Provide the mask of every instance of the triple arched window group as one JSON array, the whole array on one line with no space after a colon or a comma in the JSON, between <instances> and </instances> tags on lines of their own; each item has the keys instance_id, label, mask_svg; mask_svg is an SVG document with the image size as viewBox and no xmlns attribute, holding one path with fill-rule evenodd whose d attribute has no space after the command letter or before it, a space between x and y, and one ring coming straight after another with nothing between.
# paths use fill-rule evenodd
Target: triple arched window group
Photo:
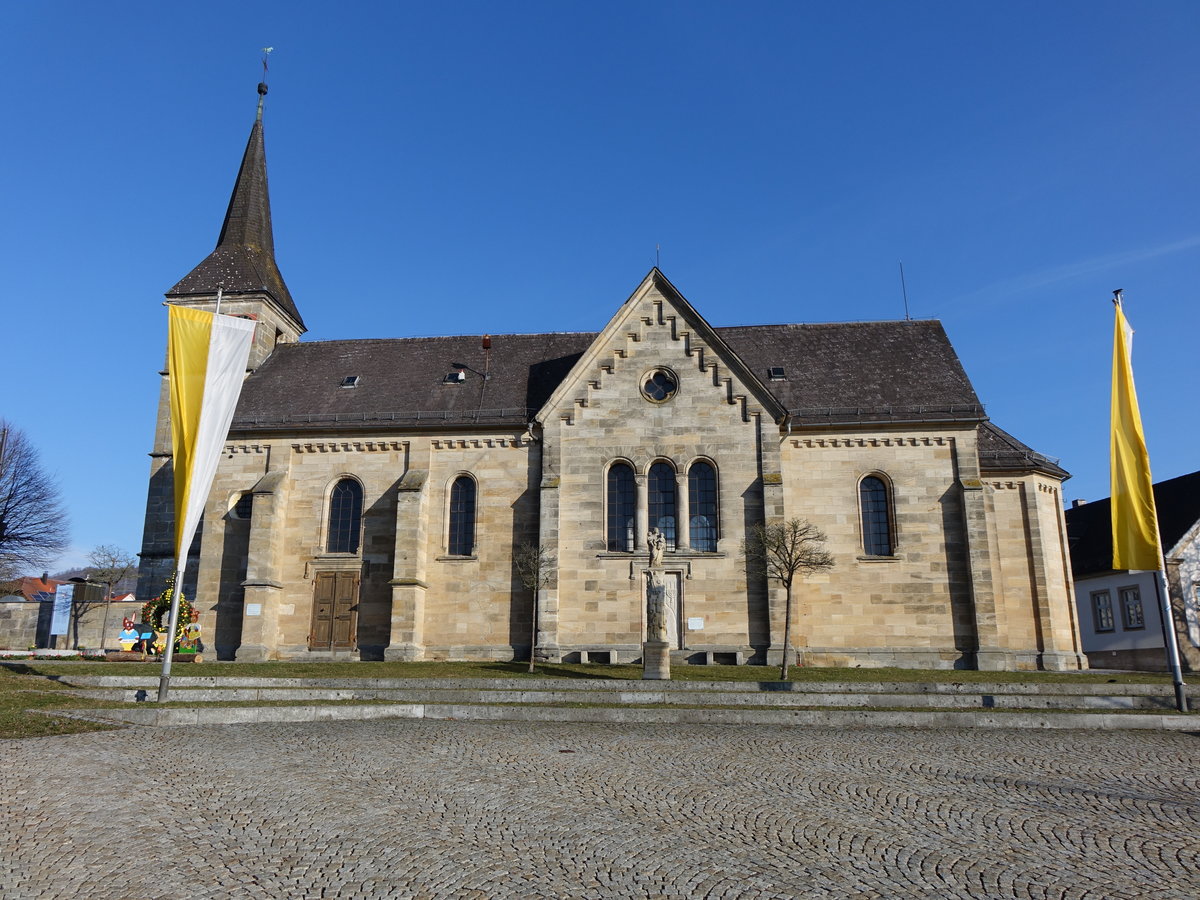
<instances>
[{"instance_id":1,"label":"triple arched window group","mask_svg":"<svg viewBox=\"0 0 1200 900\"><path fill-rule=\"evenodd\" d=\"M692 463L687 471L686 506L681 501L676 469L669 462L661 461L652 464L646 474L646 530L657 529L665 536L668 550L684 547L703 552L716 552L719 533L717 478L715 467L709 462L701 460ZM606 547L611 552L632 552L638 545L638 488L633 466L620 460L609 467L606 480Z\"/></svg>"}]
</instances>

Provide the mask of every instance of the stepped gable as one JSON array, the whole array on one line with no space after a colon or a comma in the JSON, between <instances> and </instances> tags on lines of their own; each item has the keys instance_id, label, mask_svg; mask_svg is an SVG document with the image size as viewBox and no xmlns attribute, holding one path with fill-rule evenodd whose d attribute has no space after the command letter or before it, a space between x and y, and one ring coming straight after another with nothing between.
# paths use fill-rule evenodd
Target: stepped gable
<instances>
[{"instance_id":1,"label":"stepped gable","mask_svg":"<svg viewBox=\"0 0 1200 900\"><path fill-rule=\"evenodd\" d=\"M1067 509L1065 513L1073 574L1078 577L1112 571L1111 501L1109 497ZM1168 553L1200 520L1200 471L1155 483L1153 487L1157 517L1164 552Z\"/></svg>"},{"instance_id":2,"label":"stepped gable","mask_svg":"<svg viewBox=\"0 0 1200 900\"><path fill-rule=\"evenodd\" d=\"M1070 474L1053 459L1037 452L991 422L984 422L978 428L978 451L981 467L989 471L1021 471L1036 470L1050 474L1062 479L1070 478Z\"/></svg>"}]
</instances>

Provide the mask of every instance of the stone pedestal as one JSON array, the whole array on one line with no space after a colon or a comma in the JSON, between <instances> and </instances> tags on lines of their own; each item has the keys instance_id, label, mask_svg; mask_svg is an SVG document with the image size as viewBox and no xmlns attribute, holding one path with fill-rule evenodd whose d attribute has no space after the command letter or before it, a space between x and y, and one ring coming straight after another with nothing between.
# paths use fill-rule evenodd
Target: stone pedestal
<instances>
[{"instance_id":1,"label":"stone pedestal","mask_svg":"<svg viewBox=\"0 0 1200 900\"><path fill-rule=\"evenodd\" d=\"M653 565L646 572L646 604L647 640L643 642L643 680L670 680L670 645L666 625L664 604L665 592L664 572L658 567Z\"/></svg>"},{"instance_id":2,"label":"stone pedestal","mask_svg":"<svg viewBox=\"0 0 1200 900\"><path fill-rule=\"evenodd\" d=\"M670 660L669 641L645 641L642 646L643 652L643 680L670 680Z\"/></svg>"}]
</instances>

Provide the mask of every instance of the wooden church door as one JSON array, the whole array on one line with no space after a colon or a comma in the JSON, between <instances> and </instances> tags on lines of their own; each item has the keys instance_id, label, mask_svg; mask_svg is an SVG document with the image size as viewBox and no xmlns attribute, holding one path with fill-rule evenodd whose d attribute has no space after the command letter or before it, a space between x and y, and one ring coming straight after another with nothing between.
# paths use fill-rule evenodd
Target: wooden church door
<instances>
[{"instance_id":1,"label":"wooden church door","mask_svg":"<svg viewBox=\"0 0 1200 900\"><path fill-rule=\"evenodd\" d=\"M326 572L316 574L312 624L309 640L309 650L352 650L355 645L356 617L359 583L358 574L349 572Z\"/></svg>"}]
</instances>

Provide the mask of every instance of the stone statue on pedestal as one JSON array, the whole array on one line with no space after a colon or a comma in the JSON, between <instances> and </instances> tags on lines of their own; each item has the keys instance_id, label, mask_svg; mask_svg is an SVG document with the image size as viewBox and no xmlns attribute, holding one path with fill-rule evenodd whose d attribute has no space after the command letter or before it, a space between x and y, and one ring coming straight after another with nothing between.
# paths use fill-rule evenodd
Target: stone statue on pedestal
<instances>
[{"instance_id":1,"label":"stone statue on pedestal","mask_svg":"<svg viewBox=\"0 0 1200 900\"><path fill-rule=\"evenodd\" d=\"M647 638L643 645L643 679L670 680L670 664L665 602L665 581L662 569L663 554L666 548L666 537L655 527L646 535L649 554L649 567L646 571L646 608Z\"/></svg>"}]
</instances>

